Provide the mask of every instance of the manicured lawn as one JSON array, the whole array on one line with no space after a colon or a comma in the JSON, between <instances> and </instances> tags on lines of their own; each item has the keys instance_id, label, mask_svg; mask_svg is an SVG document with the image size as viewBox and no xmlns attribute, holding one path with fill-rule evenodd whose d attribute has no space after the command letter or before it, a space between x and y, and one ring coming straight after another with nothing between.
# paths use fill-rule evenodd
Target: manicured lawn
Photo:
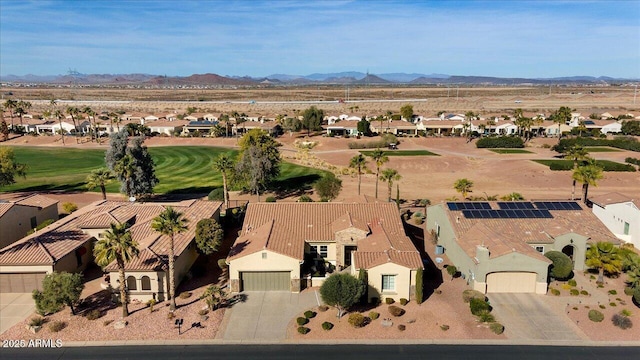
<instances>
[{"instance_id":1,"label":"manicured lawn","mask_svg":"<svg viewBox=\"0 0 640 360\"><path fill-rule=\"evenodd\" d=\"M2 191L39 191L51 190L74 191L86 191L85 180L88 174L94 169L105 166L104 159L105 151L97 149L85 149L29 147L13 147L17 161L28 164L27 179L19 178L16 184L2 188ZM156 176L161 180L155 188L155 193L205 193L216 187L222 186L222 178L220 174L212 170L212 162L220 153L228 152L235 156L238 151L223 148L190 146L169 146L148 148L156 166ZM300 187L308 187L325 172L319 170L288 163L282 163L280 176L273 186L280 191L286 191ZM108 192L119 192L119 184L116 180L107 187Z\"/></svg>"},{"instance_id":2,"label":"manicured lawn","mask_svg":"<svg viewBox=\"0 0 640 360\"><path fill-rule=\"evenodd\" d=\"M487 149L489 150L496 153L501 154L517 154L532 153L531 151L520 149Z\"/></svg>"},{"instance_id":3,"label":"manicured lawn","mask_svg":"<svg viewBox=\"0 0 640 360\"><path fill-rule=\"evenodd\" d=\"M573 160L532 160L532 161L548 166L551 170L558 171L568 171L573 169ZM624 164L607 160L596 160L596 163L606 171L621 171L636 172L636 168L629 164Z\"/></svg>"},{"instance_id":4,"label":"manicured lawn","mask_svg":"<svg viewBox=\"0 0 640 360\"><path fill-rule=\"evenodd\" d=\"M385 156L439 156L438 154L425 150L390 150L388 151L384 151ZM369 150L359 151L364 155L370 156L373 151Z\"/></svg>"},{"instance_id":5,"label":"manicured lawn","mask_svg":"<svg viewBox=\"0 0 640 360\"><path fill-rule=\"evenodd\" d=\"M621 150L609 147L586 147L586 150L591 153L592 152L621 152Z\"/></svg>"}]
</instances>

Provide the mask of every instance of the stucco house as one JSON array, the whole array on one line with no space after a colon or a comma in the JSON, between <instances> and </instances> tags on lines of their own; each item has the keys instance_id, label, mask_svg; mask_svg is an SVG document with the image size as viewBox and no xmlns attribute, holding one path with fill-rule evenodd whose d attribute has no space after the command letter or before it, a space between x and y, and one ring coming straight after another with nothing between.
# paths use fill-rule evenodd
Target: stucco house
<instances>
[{"instance_id":1,"label":"stucco house","mask_svg":"<svg viewBox=\"0 0 640 360\"><path fill-rule=\"evenodd\" d=\"M405 234L397 208L394 203L249 203L242 231L233 246L227 259L229 266L231 292L263 290L299 292L306 285L319 286L332 270L345 271L356 276L361 268L368 272L369 286L368 298L411 298L415 287L415 271L423 267L421 257L412 242Z\"/></svg>"},{"instance_id":2,"label":"stucco house","mask_svg":"<svg viewBox=\"0 0 640 360\"><path fill-rule=\"evenodd\" d=\"M636 197L635 199L625 195L616 192L595 196L588 199L593 205L592 210L595 216L619 239L627 243L631 243L638 249L640 249L640 199Z\"/></svg>"},{"instance_id":3,"label":"stucco house","mask_svg":"<svg viewBox=\"0 0 640 360\"><path fill-rule=\"evenodd\" d=\"M622 124L619 122L612 122L602 126L601 131L601 133L605 134L610 133L614 133L616 134L621 132Z\"/></svg>"},{"instance_id":4,"label":"stucco house","mask_svg":"<svg viewBox=\"0 0 640 360\"><path fill-rule=\"evenodd\" d=\"M358 135L358 130L357 126L360 120L343 120L329 125L326 127L327 135L348 136L354 136Z\"/></svg>"},{"instance_id":5,"label":"stucco house","mask_svg":"<svg viewBox=\"0 0 640 360\"><path fill-rule=\"evenodd\" d=\"M10 201L0 201L0 249L26 236L29 231L34 229L43 222L50 219L55 221L58 220L58 211L57 207L58 201L38 194L28 196Z\"/></svg>"},{"instance_id":6,"label":"stucco house","mask_svg":"<svg viewBox=\"0 0 640 360\"><path fill-rule=\"evenodd\" d=\"M573 261L575 270L584 270L586 250L590 244L599 241L610 241L620 244L614 235L589 211L576 202L538 201L534 202L451 202L435 205L427 208L426 230L438 243L472 288L483 293L532 293L543 294L547 292L548 272L551 261L542 255L550 250L560 251L568 255Z\"/></svg>"},{"instance_id":7,"label":"stucco house","mask_svg":"<svg viewBox=\"0 0 640 360\"><path fill-rule=\"evenodd\" d=\"M171 205L188 219L189 230L174 237L174 246L176 258L175 267L178 283L186 274L197 257L195 242L195 228L198 221L205 218L218 218L221 202L186 200L186 201L166 203L137 203L113 201L97 201L50 225L38 233L30 235L0 250L0 291L12 293L30 292L34 289L40 288L44 276L55 271L80 272L93 262L93 248L95 243L114 222L129 223L133 239L139 244L140 256L126 265L126 276L130 298L144 301L154 298L159 301L165 300L168 286L166 266L169 239L151 228L151 220ZM110 285L115 289L119 288L117 267L111 263L104 269L109 273Z\"/></svg>"},{"instance_id":8,"label":"stucco house","mask_svg":"<svg viewBox=\"0 0 640 360\"><path fill-rule=\"evenodd\" d=\"M177 120L175 121L155 121L152 123L148 123L146 126L150 129L151 133L156 133L163 134L171 136L177 136L181 134L185 125L188 123L182 120Z\"/></svg>"}]
</instances>

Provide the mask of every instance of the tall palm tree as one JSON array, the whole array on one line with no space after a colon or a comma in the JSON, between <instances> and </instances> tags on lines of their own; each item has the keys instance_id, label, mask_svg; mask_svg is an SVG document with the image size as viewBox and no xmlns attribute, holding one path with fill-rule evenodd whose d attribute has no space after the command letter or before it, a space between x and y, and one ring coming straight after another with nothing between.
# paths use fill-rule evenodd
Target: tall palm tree
<instances>
[{"instance_id":1,"label":"tall palm tree","mask_svg":"<svg viewBox=\"0 0 640 360\"><path fill-rule=\"evenodd\" d=\"M462 196L465 200L467 198L467 194L472 191L473 183L473 182L465 178L462 178L457 180L454 184L454 188L457 192L461 193Z\"/></svg>"},{"instance_id":2,"label":"tall palm tree","mask_svg":"<svg viewBox=\"0 0 640 360\"><path fill-rule=\"evenodd\" d=\"M228 176L230 171L234 170L234 162L231 158L227 153L223 153L218 156L218 158L214 160L213 165L214 170L218 171L222 174L223 182L224 201L227 209L229 208L229 199L227 183Z\"/></svg>"},{"instance_id":3,"label":"tall palm tree","mask_svg":"<svg viewBox=\"0 0 640 360\"><path fill-rule=\"evenodd\" d=\"M106 200L106 185L116 178L109 169L105 168L94 169L86 178L87 183L86 185L88 189L93 189L99 186L102 193L103 200Z\"/></svg>"},{"instance_id":4,"label":"tall palm tree","mask_svg":"<svg viewBox=\"0 0 640 360\"><path fill-rule=\"evenodd\" d=\"M583 184L583 201L586 205L588 201L588 188L590 185L597 186L597 181L603 178L603 169L594 162L596 161L591 161L587 164L582 166L577 167L573 172L572 178L577 181Z\"/></svg>"},{"instance_id":5,"label":"tall palm tree","mask_svg":"<svg viewBox=\"0 0 640 360\"><path fill-rule=\"evenodd\" d=\"M95 117L96 117L96 113L91 107L87 106L81 111L86 114L89 120L90 125L93 130L91 136L91 140L93 141L95 136L95 139L98 143L99 145L100 141L98 134Z\"/></svg>"},{"instance_id":6,"label":"tall palm tree","mask_svg":"<svg viewBox=\"0 0 640 360\"><path fill-rule=\"evenodd\" d=\"M393 182L401 179L401 175L394 169L389 168L383 170L381 176L380 174L380 179L383 181L387 182L388 188L388 201L391 202L391 194L392 190Z\"/></svg>"},{"instance_id":7,"label":"tall palm tree","mask_svg":"<svg viewBox=\"0 0 640 360\"><path fill-rule=\"evenodd\" d=\"M15 131L13 119L15 109L17 108L17 100L7 99L4 104L4 108L10 111L11 125L11 131Z\"/></svg>"},{"instance_id":8,"label":"tall palm tree","mask_svg":"<svg viewBox=\"0 0 640 360\"><path fill-rule=\"evenodd\" d=\"M56 109L53 114L53 116L57 119L59 123L62 141L63 145L65 145L65 140L64 135L65 131L62 126L62 122L61 120L64 116L61 110L57 109Z\"/></svg>"},{"instance_id":9,"label":"tall palm tree","mask_svg":"<svg viewBox=\"0 0 640 360\"><path fill-rule=\"evenodd\" d=\"M123 314L123 318L128 316L128 303L126 294L125 265L139 255L138 243L132 239L128 223L119 223L121 224L110 223L110 229L105 232L103 237L98 240L94 248L95 263L104 268L115 260L117 264L119 272L120 294L120 299L122 304Z\"/></svg>"},{"instance_id":10,"label":"tall palm tree","mask_svg":"<svg viewBox=\"0 0 640 360\"><path fill-rule=\"evenodd\" d=\"M358 178L358 195L362 194L361 193L361 176L366 168L367 159L361 154L359 154L350 159L349 169L350 168L352 168L357 170Z\"/></svg>"},{"instance_id":11,"label":"tall palm tree","mask_svg":"<svg viewBox=\"0 0 640 360\"><path fill-rule=\"evenodd\" d=\"M159 232L163 235L169 236L170 240L169 252L168 256L169 278L170 283L169 290L169 294L171 301L170 310L172 311L176 309L175 296L175 291L176 287L175 282L175 276L174 267L175 262L174 239L175 235L182 233L188 229L187 223L188 219L184 218L182 213L175 210L169 205L164 211L154 218L151 225L154 230Z\"/></svg>"},{"instance_id":12,"label":"tall palm tree","mask_svg":"<svg viewBox=\"0 0 640 360\"><path fill-rule=\"evenodd\" d=\"M378 183L380 172L380 170L381 166L388 162L389 160L388 156L386 156L384 151L378 148L379 149L374 150L369 156L374 160L376 167L376 177L375 196L376 200L378 197Z\"/></svg>"},{"instance_id":13,"label":"tall palm tree","mask_svg":"<svg viewBox=\"0 0 640 360\"><path fill-rule=\"evenodd\" d=\"M465 113L465 117L467 121L465 124L466 134L467 138L467 142L471 142L471 129L472 125L471 121L476 119L479 115L477 114L472 111L468 111Z\"/></svg>"},{"instance_id":14,"label":"tall palm tree","mask_svg":"<svg viewBox=\"0 0 640 360\"><path fill-rule=\"evenodd\" d=\"M565 124L571 120L571 108L564 106L563 106L556 110L553 114L553 121L558 124L558 143L560 143L561 135L561 124Z\"/></svg>"},{"instance_id":15,"label":"tall palm tree","mask_svg":"<svg viewBox=\"0 0 640 360\"><path fill-rule=\"evenodd\" d=\"M20 100L19 100L16 105L15 111L20 117L20 121L21 127L23 124L23 116L28 113L29 110L32 106L31 102Z\"/></svg>"},{"instance_id":16,"label":"tall palm tree","mask_svg":"<svg viewBox=\"0 0 640 360\"><path fill-rule=\"evenodd\" d=\"M586 250L586 260L585 264L590 267L598 270L599 274L597 281L597 283L604 283L604 273L613 274L618 274L622 268L622 261L619 254L619 249L609 242L598 242Z\"/></svg>"},{"instance_id":17,"label":"tall palm tree","mask_svg":"<svg viewBox=\"0 0 640 360\"><path fill-rule=\"evenodd\" d=\"M563 155L565 159L573 160L574 164L573 168L575 172L575 170L578 166L580 161L589 159L589 153L587 149L580 145L576 144L571 147L567 149ZM575 198L576 179L574 177L573 182L572 194L571 199L574 200Z\"/></svg>"},{"instance_id":18,"label":"tall palm tree","mask_svg":"<svg viewBox=\"0 0 640 360\"><path fill-rule=\"evenodd\" d=\"M66 109L66 113L71 116L75 131L76 143L80 142L77 136L78 127L76 122L76 118L77 118L80 112L80 111L77 107L69 106Z\"/></svg>"}]
</instances>

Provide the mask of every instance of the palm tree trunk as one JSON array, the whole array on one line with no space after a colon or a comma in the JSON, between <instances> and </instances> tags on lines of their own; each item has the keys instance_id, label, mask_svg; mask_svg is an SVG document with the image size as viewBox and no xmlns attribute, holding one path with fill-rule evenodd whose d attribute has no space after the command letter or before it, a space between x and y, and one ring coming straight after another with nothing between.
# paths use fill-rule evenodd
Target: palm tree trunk
<instances>
[{"instance_id":1,"label":"palm tree trunk","mask_svg":"<svg viewBox=\"0 0 640 360\"><path fill-rule=\"evenodd\" d=\"M60 127L61 137L63 145L65 145L64 133L64 129L62 128L61 119L59 119L59 123Z\"/></svg>"},{"instance_id":2,"label":"palm tree trunk","mask_svg":"<svg viewBox=\"0 0 640 360\"><path fill-rule=\"evenodd\" d=\"M104 200L108 199L106 197L106 188L104 183L102 183L101 185L100 183L100 187L102 194L103 200Z\"/></svg>"},{"instance_id":3,"label":"palm tree trunk","mask_svg":"<svg viewBox=\"0 0 640 360\"><path fill-rule=\"evenodd\" d=\"M392 190L392 183L390 180L388 183L388 202L391 202Z\"/></svg>"},{"instance_id":4,"label":"palm tree trunk","mask_svg":"<svg viewBox=\"0 0 640 360\"><path fill-rule=\"evenodd\" d=\"M169 279L170 283L169 290L169 295L171 300L170 307L170 311L174 311L176 309L175 294L175 283L174 264L175 260L174 249L174 238L172 234L170 237L169 262L168 260L169 270Z\"/></svg>"},{"instance_id":5,"label":"palm tree trunk","mask_svg":"<svg viewBox=\"0 0 640 360\"><path fill-rule=\"evenodd\" d=\"M589 184L585 182L583 185L583 202L586 206L587 202L588 190Z\"/></svg>"},{"instance_id":6,"label":"palm tree trunk","mask_svg":"<svg viewBox=\"0 0 640 360\"><path fill-rule=\"evenodd\" d=\"M227 187L227 182L226 173L224 170L222 173L223 180L223 184L224 200L226 209L230 208L229 207L229 197Z\"/></svg>"},{"instance_id":7,"label":"palm tree trunk","mask_svg":"<svg viewBox=\"0 0 640 360\"><path fill-rule=\"evenodd\" d=\"M375 197L377 200L378 196L378 189L379 173L379 167L377 167L376 176L375 193Z\"/></svg>"},{"instance_id":8,"label":"palm tree trunk","mask_svg":"<svg viewBox=\"0 0 640 360\"><path fill-rule=\"evenodd\" d=\"M576 180L573 180L572 192L571 199L572 200L576 199L575 198L575 192L576 184Z\"/></svg>"},{"instance_id":9,"label":"palm tree trunk","mask_svg":"<svg viewBox=\"0 0 640 360\"><path fill-rule=\"evenodd\" d=\"M362 194L361 193L361 174L362 173L358 172L358 195Z\"/></svg>"},{"instance_id":10,"label":"palm tree trunk","mask_svg":"<svg viewBox=\"0 0 640 360\"><path fill-rule=\"evenodd\" d=\"M117 260L119 270L120 288L120 299L122 306L122 317L125 318L128 316L128 303L126 293L126 289L125 270L123 260L119 258Z\"/></svg>"}]
</instances>

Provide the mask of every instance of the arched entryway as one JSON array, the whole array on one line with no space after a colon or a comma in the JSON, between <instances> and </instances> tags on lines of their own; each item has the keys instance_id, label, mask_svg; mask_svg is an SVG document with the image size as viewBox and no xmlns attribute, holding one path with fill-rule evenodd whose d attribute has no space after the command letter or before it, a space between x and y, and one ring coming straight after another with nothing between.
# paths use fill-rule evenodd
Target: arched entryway
<instances>
[{"instance_id":1,"label":"arched entryway","mask_svg":"<svg viewBox=\"0 0 640 360\"><path fill-rule=\"evenodd\" d=\"M563 247L562 252L570 258L573 264L575 264L574 255L575 249L573 245L565 245L567 246Z\"/></svg>"}]
</instances>

